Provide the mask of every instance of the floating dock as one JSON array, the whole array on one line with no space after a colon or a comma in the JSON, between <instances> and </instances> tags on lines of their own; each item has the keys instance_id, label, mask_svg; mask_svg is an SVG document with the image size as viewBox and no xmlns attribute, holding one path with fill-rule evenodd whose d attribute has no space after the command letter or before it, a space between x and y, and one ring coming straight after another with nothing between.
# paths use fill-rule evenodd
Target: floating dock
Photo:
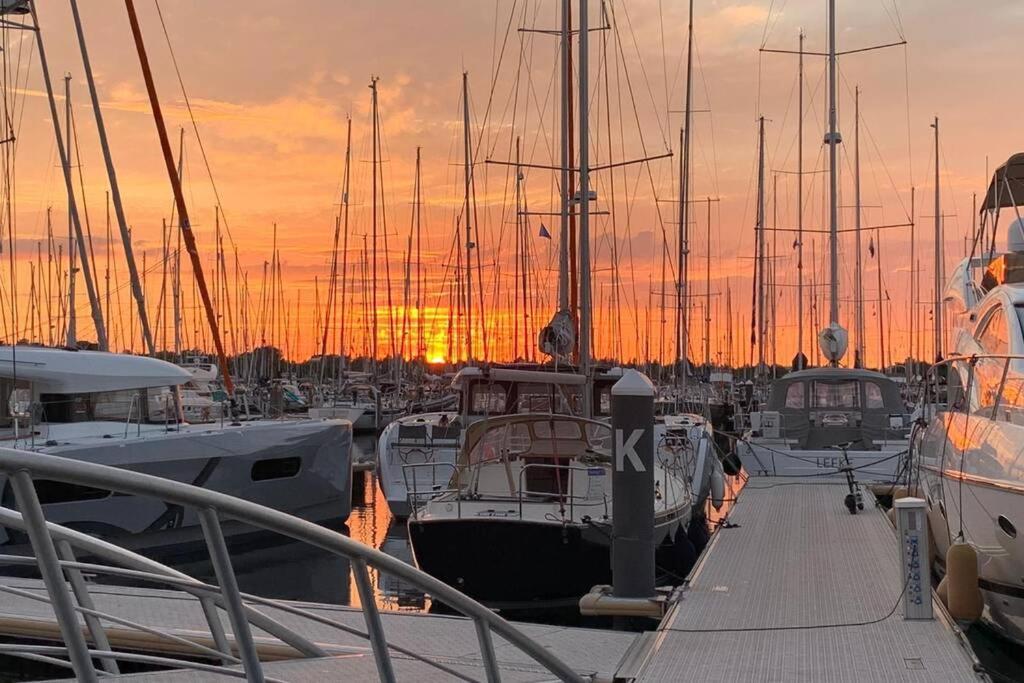
<instances>
[{"instance_id":1,"label":"floating dock","mask_svg":"<svg viewBox=\"0 0 1024 683\"><path fill-rule=\"evenodd\" d=\"M487 679L472 621L464 617L414 612L380 612L388 643L416 653L416 658L391 650L396 679L423 682ZM265 606L258 610L303 634L334 656L308 659L282 659L295 654L254 627L253 632L267 678L295 681L339 680L377 681L377 670L368 640ZM90 584L89 589L97 610L127 618L164 633L207 642L210 634L197 599L177 591ZM637 634L593 629L518 623L518 628L585 676L614 671ZM52 642L61 638L49 603L6 593L0 597L0 635ZM495 637L495 651L502 681L528 683L552 680L552 675L523 653ZM134 649L154 654L183 655L189 648L132 629L105 622L107 635L114 649ZM357 608L314 603L288 602L357 631L365 631L364 614ZM172 670L131 675L105 676L102 680L191 681L231 681L222 674ZM2 584L47 597L42 581L31 579L4 579Z\"/></svg>"},{"instance_id":2,"label":"floating dock","mask_svg":"<svg viewBox=\"0 0 1024 683\"><path fill-rule=\"evenodd\" d=\"M750 478L724 526L715 535L678 599L655 632L645 634L631 653L630 669L618 672L641 682L682 680L765 681L828 681L835 683L874 681L987 681L963 635L936 598L932 620L904 620L900 547L892 523L866 492L864 510L853 516L845 508L846 482L777 478Z\"/></svg>"},{"instance_id":3,"label":"floating dock","mask_svg":"<svg viewBox=\"0 0 1024 683\"><path fill-rule=\"evenodd\" d=\"M751 478L722 528L718 531L657 628L642 634L535 624L516 625L586 679L630 683L689 680L862 682L875 681L988 681L959 628L935 599L933 620L905 620L903 614L903 584L898 538L889 519L868 494L864 511L852 516L844 506L845 483L809 479ZM351 635L267 605L258 609L315 642L331 656L302 659L281 642L254 628L254 636L266 676L282 680L376 680L377 672L369 642L356 634L366 628L362 611L354 607L288 602L353 630ZM413 612L381 612L382 625L391 646L396 679L422 681L483 680L487 678L471 619ZM158 632L212 644L198 600L177 591L89 584L96 610L130 619ZM0 635L53 643L61 638L50 604L8 592L0 598ZM518 682L551 681L552 675L520 651L496 637L494 644L501 680ZM113 648L179 656L188 653L187 647L113 623L104 624ZM224 680L219 674L174 670L124 676L156 681ZM32 579L5 579L2 584L46 598L43 582Z\"/></svg>"}]
</instances>

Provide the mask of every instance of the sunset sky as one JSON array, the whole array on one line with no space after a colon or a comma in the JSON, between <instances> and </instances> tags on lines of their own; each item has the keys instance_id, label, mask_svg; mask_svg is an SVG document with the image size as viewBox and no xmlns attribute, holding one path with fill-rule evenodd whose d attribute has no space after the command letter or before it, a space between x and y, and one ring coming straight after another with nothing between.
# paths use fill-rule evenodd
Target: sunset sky
<instances>
[{"instance_id":1,"label":"sunset sky","mask_svg":"<svg viewBox=\"0 0 1024 683\"><path fill-rule=\"evenodd\" d=\"M476 185L489 354L496 361L535 347L537 329L554 313L558 218L531 216L527 230L533 314L526 333L512 340L514 174L483 159L506 160L521 136L524 162L556 164L557 37L516 30L557 28L556 0L305 0L301 2L164 0L159 3L221 199L231 238L225 237L232 303L240 293L231 249L248 281L250 338L272 340L298 359L318 352L327 282L344 165L346 117L352 116L353 150L345 352L366 351L366 301L376 288L381 325L387 317L383 254L375 286L365 287L361 268L363 236L370 231L370 77L379 76L392 297L399 326L416 148L422 147L426 355L436 360L448 354L449 256L462 200L461 73L469 71L473 141L479 148ZM908 45L846 56L840 62L842 227L853 226L853 88L861 87L861 162L865 226L908 222L911 185L915 187L923 297L931 298L933 187L932 116L940 116L947 269L960 259L972 225L971 192L984 193L988 173L1024 144L1016 118L1024 97L1015 91L1017 35L1024 22L1024 6L1012 0L990 0L982 6L951 0L837 2L840 50L907 41ZM742 364L749 354L757 116L765 115L769 200L776 176L778 207L768 207L768 225L795 227L795 178L796 160L796 56L758 52L760 47L795 50L801 26L810 52L825 50L825 1L696 1L692 197L712 196L711 351L715 359ZM594 220L596 352L630 359L673 355L671 319L661 327L662 231L674 238L677 157L595 174L596 210L616 212ZM613 30L591 33L592 164L679 151L687 16L682 0L608 0ZM83 20L138 259L146 255L149 316L156 319L162 281L161 220L170 218L172 198L122 1L81 0ZM30 281L49 206L56 235L67 238L66 197L36 53L28 33L9 32L5 39L17 141L15 187L19 337L28 335ZM105 267L104 194L107 184L70 12L65 3L40 3L40 22L56 88L69 72L84 188L102 288ZM214 259L214 198L153 0L136 1L171 136L185 126L185 195L208 270ZM909 229L881 231L882 285L891 298L885 324L895 360L908 352ZM778 233L778 361L787 364L796 349L794 234ZM805 57L804 169L823 171L824 59ZM277 225L285 305L276 334L257 331L264 262L272 260L273 225ZM557 211L553 172L535 168L523 172L529 211ZM691 287L703 294L707 243L704 205L693 216ZM805 175L805 228L824 229L823 173ZM841 254L844 326L852 327L853 241L846 236ZM132 334L126 287L112 330L112 348L142 350ZM805 236L805 278L823 283L825 234ZM868 361L878 362L878 323L873 302L866 312ZM79 338L94 338L83 284L77 300ZM876 260L869 258L864 234L865 299L877 298ZM184 265L187 339L196 338L190 272ZM702 323L692 327L691 357L703 359ZM613 300L613 228L620 286ZM387 329L378 330L381 355L391 348ZM4 258L4 298L9 297L10 266ZM556 238L550 242L537 236L542 221ZM600 2L593 0L592 24L601 21ZM127 279L121 262L114 290Z\"/></svg>"}]
</instances>

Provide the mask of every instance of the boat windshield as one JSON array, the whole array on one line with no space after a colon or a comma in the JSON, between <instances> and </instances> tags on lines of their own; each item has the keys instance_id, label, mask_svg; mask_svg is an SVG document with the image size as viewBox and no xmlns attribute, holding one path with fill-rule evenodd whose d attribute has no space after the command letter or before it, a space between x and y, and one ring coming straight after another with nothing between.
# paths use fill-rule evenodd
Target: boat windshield
<instances>
[{"instance_id":1,"label":"boat windshield","mask_svg":"<svg viewBox=\"0 0 1024 683\"><path fill-rule=\"evenodd\" d=\"M610 457L611 445L611 428L605 424L580 420L539 417L535 420L515 421L499 424L487 430L473 446L468 456L469 465L478 465L492 462L522 458L577 458L589 455L596 457Z\"/></svg>"},{"instance_id":2,"label":"boat windshield","mask_svg":"<svg viewBox=\"0 0 1024 683\"><path fill-rule=\"evenodd\" d=\"M811 397L811 408L840 409L854 409L860 407L860 399L859 382L855 380L845 381L826 381L816 380L812 382Z\"/></svg>"},{"instance_id":3,"label":"boat windshield","mask_svg":"<svg viewBox=\"0 0 1024 683\"><path fill-rule=\"evenodd\" d=\"M167 386L114 391L70 394L40 394L39 401L42 412L41 420L48 423L64 423L102 421L157 423L181 421L179 388Z\"/></svg>"}]
</instances>

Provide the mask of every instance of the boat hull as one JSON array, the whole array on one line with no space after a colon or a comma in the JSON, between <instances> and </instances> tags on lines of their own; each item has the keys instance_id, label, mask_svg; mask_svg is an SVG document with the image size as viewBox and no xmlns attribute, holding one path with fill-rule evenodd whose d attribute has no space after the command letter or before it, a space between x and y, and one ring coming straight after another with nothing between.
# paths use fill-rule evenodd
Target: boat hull
<instances>
[{"instance_id":1,"label":"boat hull","mask_svg":"<svg viewBox=\"0 0 1024 683\"><path fill-rule=\"evenodd\" d=\"M1024 527L1024 483L1014 476L1024 453L1024 426L1005 421L994 421L985 417L943 413L929 424L922 436L920 479L923 496L928 504L929 520L940 559L944 558L948 547L962 530L966 541L974 547L978 554L979 582L985 601L983 619L1004 636L1024 645L1024 534L1019 533Z\"/></svg>"},{"instance_id":2,"label":"boat hull","mask_svg":"<svg viewBox=\"0 0 1024 683\"><path fill-rule=\"evenodd\" d=\"M792 449L785 440L744 439L736 442L736 450L744 469L751 476L764 476L841 478L846 474L840 469L844 466L843 453L837 449L818 449L812 450ZM907 450L907 441L886 443L880 450L848 450L846 454L857 481L861 483L890 483L895 481L904 469Z\"/></svg>"},{"instance_id":3,"label":"boat hull","mask_svg":"<svg viewBox=\"0 0 1024 683\"><path fill-rule=\"evenodd\" d=\"M184 427L181 431L123 439L95 440L100 443L58 445L38 449L55 455L123 468L239 497L316 523L333 524L345 522L351 511L351 430L348 423L333 421L290 420L255 422L224 428ZM196 510L144 497L123 495L37 481L37 489L48 521L98 536L140 551L169 550L202 539ZM7 478L0 478L0 503L16 509L13 493ZM251 528L225 520L225 536L250 533ZM18 544L17 536L0 530L0 542Z\"/></svg>"},{"instance_id":4,"label":"boat hull","mask_svg":"<svg viewBox=\"0 0 1024 683\"><path fill-rule=\"evenodd\" d=\"M574 604L595 585L611 584L611 524L564 524L498 517L413 519L408 521L409 536L416 564L422 570L479 601L494 608L517 609ZM689 571L697 557L679 518L665 516L655 525L656 565L666 574L660 578L675 583Z\"/></svg>"}]
</instances>

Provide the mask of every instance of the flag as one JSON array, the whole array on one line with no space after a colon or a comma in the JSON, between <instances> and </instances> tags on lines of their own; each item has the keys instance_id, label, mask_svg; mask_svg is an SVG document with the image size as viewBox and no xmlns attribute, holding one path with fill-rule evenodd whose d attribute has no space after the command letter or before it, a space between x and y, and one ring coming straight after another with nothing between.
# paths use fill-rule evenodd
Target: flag
<instances>
[{"instance_id":1,"label":"flag","mask_svg":"<svg viewBox=\"0 0 1024 683\"><path fill-rule=\"evenodd\" d=\"M869 241L868 249L869 253L872 258L875 256L875 246L873 240L873 238L870 238Z\"/></svg>"},{"instance_id":2,"label":"flag","mask_svg":"<svg viewBox=\"0 0 1024 683\"><path fill-rule=\"evenodd\" d=\"M539 232L539 237L541 237L549 240L552 239L551 235L547 228L541 222Z\"/></svg>"}]
</instances>

